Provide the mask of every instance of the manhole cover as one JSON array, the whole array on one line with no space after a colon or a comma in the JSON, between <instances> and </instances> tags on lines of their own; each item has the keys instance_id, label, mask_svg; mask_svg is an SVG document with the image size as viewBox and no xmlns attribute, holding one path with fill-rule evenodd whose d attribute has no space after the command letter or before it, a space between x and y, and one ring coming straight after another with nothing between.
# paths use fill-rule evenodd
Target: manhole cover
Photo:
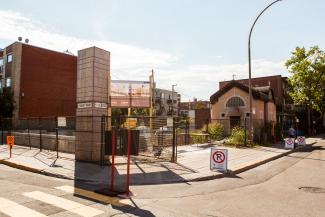
<instances>
[{"instance_id":1,"label":"manhole cover","mask_svg":"<svg viewBox=\"0 0 325 217\"><path fill-rule=\"evenodd\" d=\"M314 187L299 187L299 189L305 191L305 192L314 193L325 193L325 189L324 188Z\"/></svg>"}]
</instances>

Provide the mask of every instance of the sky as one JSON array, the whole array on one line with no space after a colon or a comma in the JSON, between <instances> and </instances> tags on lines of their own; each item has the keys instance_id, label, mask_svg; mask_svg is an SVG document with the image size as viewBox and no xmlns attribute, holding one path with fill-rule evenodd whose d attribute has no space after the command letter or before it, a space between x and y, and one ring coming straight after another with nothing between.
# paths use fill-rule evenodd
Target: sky
<instances>
[{"instance_id":1,"label":"sky","mask_svg":"<svg viewBox=\"0 0 325 217\"><path fill-rule=\"evenodd\" d=\"M11 0L0 3L0 48L5 47L17 40L19 36L29 39L30 44L58 51L68 50L76 55L78 50L93 46L99 47L111 52L111 73L112 79L141 80L148 80L150 70L154 68L156 87L170 89L173 83L178 85L174 89L182 95L182 101L188 101L195 97L201 100L207 100L218 88L219 81L231 80L234 74L235 79L248 78L248 54L247 47L249 30L258 13L272 1L268 0L91 0L54 0ZM275 75L290 76L284 65L285 61L290 57L292 51L298 46L310 47L316 45L325 48L325 30L324 26L325 16L325 1L319 0L284 0L275 4L264 13L256 24L252 36L252 77Z\"/></svg>"}]
</instances>

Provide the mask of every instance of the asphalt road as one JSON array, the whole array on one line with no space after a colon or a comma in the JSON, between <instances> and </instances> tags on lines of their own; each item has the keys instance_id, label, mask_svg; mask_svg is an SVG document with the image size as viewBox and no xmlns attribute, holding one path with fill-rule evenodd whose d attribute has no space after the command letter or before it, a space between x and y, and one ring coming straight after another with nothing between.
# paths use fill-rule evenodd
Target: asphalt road
<instances>
[{"instance_id":1,"label":"asphalt road","mask_svg":"<svg viewBox=\"0 0 325 217\"><path fill-rule=\"evenodd\" d=\"M201 182L161 185L134 186L130 189L137 195L131 200L118 200L113 198L103 197L86 192L80 192L86 197L95 199L91 200L82 197L74 196L73 181L59 179L31 173L0 165L0 216L133 216L237 216L241 217L250 216L280 216L325 217L325 139L310 148L302 152L295 153L240 174L237 176ZM105 201L101 203L97 201Z\"/></svg>"}]
</instances>

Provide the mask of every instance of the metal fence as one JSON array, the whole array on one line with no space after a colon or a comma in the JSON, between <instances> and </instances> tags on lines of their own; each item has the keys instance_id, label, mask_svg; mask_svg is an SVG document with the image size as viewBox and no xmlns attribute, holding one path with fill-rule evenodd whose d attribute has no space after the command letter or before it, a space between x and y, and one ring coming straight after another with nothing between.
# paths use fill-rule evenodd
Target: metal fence
<instances>
[{"instance_id":1,"label":"metal fence","mask_svg":"<svg viewBox=\"0 0 325 217\"><path fill-rule=\"evenodd\" d=\"M218 123L222 125L222 137L230 136L232 128L239 126L248 131L248 118L236 119L237 118L223 119L208 119L205 124L198 129L194 119L183 117L174 117L124 116L86 116L78 117L77 127L76 124L76 117L72 116L63 118L64 125L61 124L58 117L25 118L15 121L9 118L0 118L0 122L1 136L0 140L1 144L6 144L6 135L15 135L15 144L44 149L70 153L75 153L76 145L75 134L84 132L94 133L95 128L101 144L101 162L103 162L108 156L112 154L112 144L115 144L115 155L126 156L127 147L128 131L131 131L132 140L131 149L131 154L134 158L142 161L163 160L168 160L175 161L177 157L177 146L193 144L198 142L196 138L201 138L200 143L210 142L209 128L211 124ZM267 141L274 141L278 127L271 123L266 123L261 119L254 119L254 140L260 143L264 143ZM87 139L87 133L85 138L79 138L82 140Z\"/></svg>"},{"instance_id":2,"label":"metal fence","mask_svg":"<svg viewBox=\"0 0 325 217\"><path fill-rule=\"evenodd\" d=\"M175 118L165 117L132 116L121 116L111 117L103 116L102 123L102 134L104 145L103 144L104 149L102 152L106 155L112 155L112 143L116 149L114 151L115 155L125 156L127 153L127 147L128 133L130 130L132 143L131 146L131 155L136 159L141 161L164 160L174 160L176 147L175 134Z\"/></svg>"},{"instance_id":3,"label":"metal fence","mask_svg":"<svg viewBox=\"0 0 325 217\"><path fill-rule=\"evenodd\" d=\"M56 151L58 152L60 151L68 153L75 153L75 140L74 136L75 128L75 117L64 117L65 122L65 126L60 126L58 122L58 117L32 117L30 118L23 118L16 120L9 118L0 118L0 124L1 136L0 140L1 144L6 144L6 136L11 135L15 136L15 144L30 147L38 148L42 151L43 149Z\"/></svg>"}]
</instances>

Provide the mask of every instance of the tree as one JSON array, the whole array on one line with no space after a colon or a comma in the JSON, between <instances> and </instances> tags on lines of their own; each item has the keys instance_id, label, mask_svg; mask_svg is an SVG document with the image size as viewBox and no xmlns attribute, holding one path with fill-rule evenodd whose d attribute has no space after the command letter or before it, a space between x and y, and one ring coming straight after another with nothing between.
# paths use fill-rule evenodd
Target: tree
<instances>
[{"instance_id":1,"label":"tree","mask_svg":"<svg viewBox=\"0 0 325 217\"><path fill-rule=\"evenodd\" d=\"M13 116L14 104L13 93L10 88L5 87L1 90L0 91L0 117L3 117L10 118Z\"/></svg>"},{"instance_id":2,"label":"tree","mask_svg":"<svg viewBox=\"0 0 325 217\"><path fill-rule=\"evenodd\" d=\"M148 109L146 108L132 108L131 111L131 115L142 116L148 116L149 114Z\"/></svg>"},{"instance_id":3,"label":"tree","mask_svg":"<svg viewBox=\"0 0 325 217\"><path fill-rule=\"evenodd\" d=\"M300 105L305 105L309 109L313 109L317 111L321 114L321 118L324 117L325 109L325 53L318 46L314 46L308 50L303 47L302 48L298 47L292 53L291 58L287 60L285 64L289 71L292 75L289 79L289 83L291 87L289 94L292 98L295 104ZM308 124L310 124L310 112L308 112L309 119Z\"/></svg>"}]
</instances>

